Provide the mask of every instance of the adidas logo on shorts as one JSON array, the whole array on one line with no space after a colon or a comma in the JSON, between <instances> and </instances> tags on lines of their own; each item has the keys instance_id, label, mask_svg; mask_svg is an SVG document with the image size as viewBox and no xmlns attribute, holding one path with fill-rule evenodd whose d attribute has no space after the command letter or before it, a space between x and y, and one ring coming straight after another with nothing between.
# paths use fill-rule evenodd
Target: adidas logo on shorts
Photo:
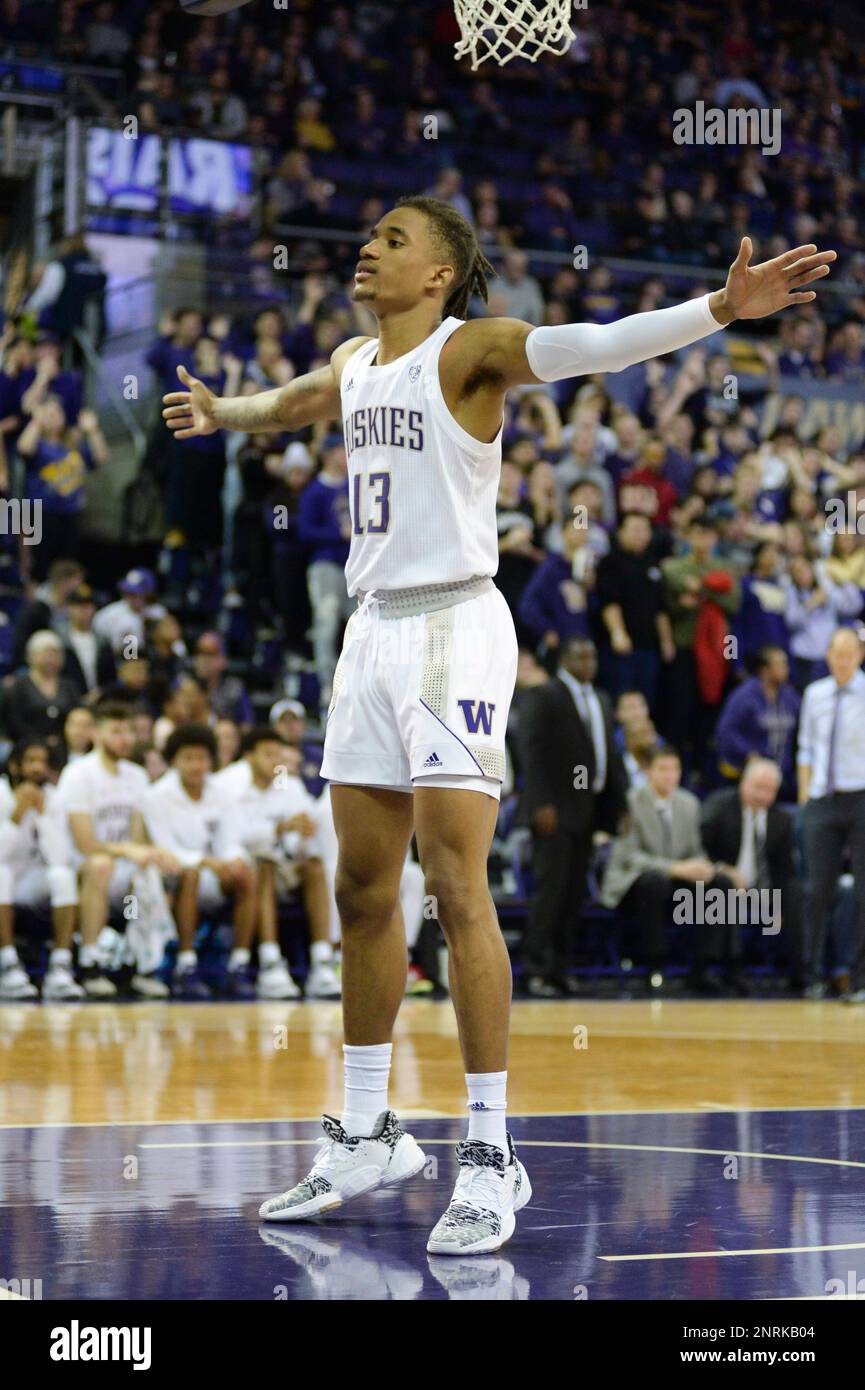
<instances>
[{"instance_id":1,"label":"adidas logo on shorts","mask_svg":"<svg viewBox=\"0 0 865 1390\"><path fill-rule=\"evenodd\" d=\"M441 760L434 751L425 761L423 765L426 768L442 767L443 765Z\"/></svg>"}]
</instances>

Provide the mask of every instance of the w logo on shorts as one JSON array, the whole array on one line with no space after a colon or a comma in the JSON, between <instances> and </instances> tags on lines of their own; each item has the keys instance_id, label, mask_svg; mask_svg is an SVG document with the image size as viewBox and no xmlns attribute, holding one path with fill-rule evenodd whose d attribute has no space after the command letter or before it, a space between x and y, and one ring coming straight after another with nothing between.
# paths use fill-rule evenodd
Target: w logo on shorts
<instances>
[{"instance_id":1,"label":"w logo on shorts","mask_svg":"<svg viewBox=\"0 0 865 1390\"><path fill-rule=\"evenodd\" d=\"M466 699L456 701L463 712L468 733L476 734L481 727L484 734L491 735L492 719L496 706L484 701L475 701Z\"/></svg>"}]
</instances>

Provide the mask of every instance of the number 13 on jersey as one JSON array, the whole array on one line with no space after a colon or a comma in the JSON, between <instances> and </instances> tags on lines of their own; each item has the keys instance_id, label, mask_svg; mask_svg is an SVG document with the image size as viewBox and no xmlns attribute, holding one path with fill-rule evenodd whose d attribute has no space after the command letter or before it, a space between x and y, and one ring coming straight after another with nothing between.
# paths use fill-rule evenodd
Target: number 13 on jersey
<instances>
[{"instance_id":1,"label":"number 13 on jersey","mask_svg":"<svg viewBox=\"0 0 865 1390\"><path fill-rule=\"evenodd\" d=\"M391 474L387 472L373 472L364 480L363 474L357 473L353 479L353 535L371 534L382 534L388 531L390 514L390 494ZM362 486L366 480L366 487Z\"/></svg>"}]
</instances>

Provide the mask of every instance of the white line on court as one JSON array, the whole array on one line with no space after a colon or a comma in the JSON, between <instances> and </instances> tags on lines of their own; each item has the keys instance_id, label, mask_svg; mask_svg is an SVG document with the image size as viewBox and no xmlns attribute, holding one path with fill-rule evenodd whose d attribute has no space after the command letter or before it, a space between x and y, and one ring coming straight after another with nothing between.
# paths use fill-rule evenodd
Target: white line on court
<instances>
[{"instance_id":1,"label":"white line on court","mask_svg":"<svg viewBox=\"0 0 865 1390\"><path fill-rule=\"evenodd\" d=\"M681 1154L720 1157L725 1159L733 1157L793 1162L849 1168L865 1168L865 1161L844 1160L840 1159L750 1151L642 1144L622 1144L574 1141L552 1141L521 1139L519 1148L536 1147ZM141 1150L261 1147L276 1147L318 1143L320 1138L202 1141L190 1141L178 1143L140 1143L135 1146ZM426 1145L452 1145L455 1140L424 1137L421 1142Z\"/></svg>"},{"instance_id":2,"label":"white line on court","mask_svg":"<svg viewBox=\"0 0 865 1390\"><path fill-rule=\"evenodd\" d=\"M825 1252L865 1249L865 1242L850 1242L852 1243L812 1245L793 1247L762 1247L733 1250L720 1249L705 1251L671 1252L648 1254L610 1255L599 1255L598 1258L606 1262L629 1262L730 1257L736 1257Z\"/></svg>"},{"instance_id":3,"label":"white line on court","mask_svg":"<svg viewBox=\"0 0 865 1390\"><path fill-rule=\"evenodd\" d=\"M699 1115L709 1106L720 1113L739 1114L820 1112L832 1113L865 1111L865 1104L783 1105L739 1105L699 1101L692 1107L672 1108L660 1106L652 1108L520 1111L509 1111L509 1119L638 1116ZM0 1130L27 1129L50 1129L156 1127L320 1123L321 1113L309 1116L238 1117L165 1120L146 1118L109 1121L88 1121L0 1122ZM449 1112L432 1110L421 1112L399 1108L399 1114L406 1118L453 1120L464 1119L464 1110Z\"/></svg>"}]
</instances>

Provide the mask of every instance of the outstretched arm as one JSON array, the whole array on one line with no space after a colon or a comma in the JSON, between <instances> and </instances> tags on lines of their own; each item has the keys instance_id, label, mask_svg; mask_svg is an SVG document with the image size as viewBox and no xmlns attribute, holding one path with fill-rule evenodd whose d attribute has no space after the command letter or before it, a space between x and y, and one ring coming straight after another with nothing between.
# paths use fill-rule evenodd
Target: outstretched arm
<instances>
[{"instance_id":1,"label":"outstretched arm","mask_svg":"<svg viewBox=\"0 0 865 1390\"><path fill-rule=\"evenodd\" d=\"M536 328L514 319L484 319L476 327L484 366L506 386L554 381L597 372L614 371L686 347L738 319L753 319L768 316L789 305L813 301L816 291L804 288L829 273L829 263L836 259L836 251L819 252L814 245L800 246L758 266L751 267L752 243L745 237L723 290L669 308L637 314L606 325L578 324Z\"/></svg>"},{"instance_id":2,"label":"outstretched arm","mask_svg":"<svg viewBox=\"0 0 865 1390\"><path fill-rule=\"evenodd\" d=\"M248 432L295 431L313 423L340 418L340 374L343 363L368 339L355 337L340 345L334 352L328 366L296 378L283 387L246 397L220 398L180 365L177 369L179 378L188 389L163 396L163 416L168 426L179 439L211 434L220 429Z\"/></svg>"}]
</instances>

